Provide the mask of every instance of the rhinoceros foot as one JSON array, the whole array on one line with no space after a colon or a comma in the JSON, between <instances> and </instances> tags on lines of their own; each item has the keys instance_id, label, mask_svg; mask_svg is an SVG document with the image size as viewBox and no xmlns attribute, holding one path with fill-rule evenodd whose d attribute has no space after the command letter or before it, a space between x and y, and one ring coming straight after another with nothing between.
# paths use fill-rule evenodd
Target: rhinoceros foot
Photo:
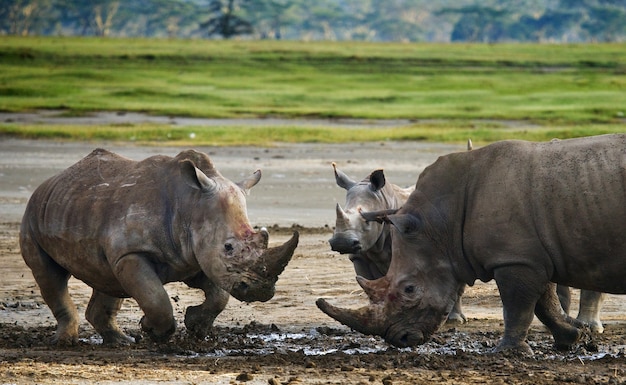
<instances>
[{"instance_id":1,"label":"rhinoceros foot","mask_svg":"<svg viewBox=\"0 0 626 385\"><path fill-rule=\"evenodd\" d=\"M55 345L60 347L64 347L75 346L78 344L78 335L73 335L65 334L61 335L60 336L58 332L51 338L50 338L49 342L51 345Z\"/></svg>"},{"instance_id":2,"label":"rhinoceros foot","mask_svg":"<svg viewBox=\"0 0 626 385\"><path fill-rule=\"evenodd\" d=\"M156 326L152 326L149 319L144 316L140 319L140 324L143 332L147 334L151 340L158 343L161 342L166 342L174 333L176 328L176 324L173 318L166 324L170 325L163 328L157 328Z\"/></svg>"},{"instance_id":3,"label":"rhinoceros foot","mask_svg":"<svg viewBox=\"0 0 626 385\"><path fill-rule=\"evenodd\" d=\"M466 317L463 313L451 312L448 317L446 321L447 326L448 325L459 325L464 324L468 321Z\"/></svg>"},{"instance_id":4,"label":"rhinoceros foot","mask_svg":"<svg viewBox=\"0 0 626 385\"><path fill-rule=\"evenodd\" d=\"M200 339L206 337L209 333L218 314L213 314L207 313L206 309L201 305L197 306L192 306L187 308L185 315L184 322L188 332L192 336Z\"/></svg>"},{"instance_id":5,"label":"rhinoceros foot","mask_svg":"<svg viewBox=\"0 0 626 385\"><path fill-rule=\"evenodd\" d=\"M555 349L563 351L567 351L571 349L573 345L580 341L585 334L584 329L579 329L575 327L571 327L573 328L565 329L557 333L553 333L555 341Z\"/></svg>"},{"instance_id":6,"label":"rhinoceros foot","mask_svg":"<svg viewBox=\"0 0 626 385\"><path fill-rule=\"evenodd\" d=\"M136 342L131 338L119 331L114 331L112 330L102 333L101 336L103 340L103 345L108 346L126 346Z\"/></svg>"}]
</instances>

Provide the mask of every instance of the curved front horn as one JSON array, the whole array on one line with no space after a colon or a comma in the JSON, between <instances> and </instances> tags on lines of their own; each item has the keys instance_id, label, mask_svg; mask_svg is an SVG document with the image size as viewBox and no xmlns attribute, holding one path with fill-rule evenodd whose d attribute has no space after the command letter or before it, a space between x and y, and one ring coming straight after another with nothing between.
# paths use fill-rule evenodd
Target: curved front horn
<instances>
[{"instance_id":1,"label":"curved front horn","mask_svg":"<svg viewBox=\"0 0 626 385\"><path fill-rule=\"evenodd\" d=\"M385 331L382 314L382 306L373 306L363 307L359 309L342 309L329 304L324 298L320 298L315 302L319 309L332 318L358 332L368 335L383 335Z\"/></svg>"},{"instance_id":2,"label":"curved front horn","mask_svg":"<svg viewBox=\"0 0 626 385\"><path fill-rule=\"evenodd\" d=\"M266 277L278 277L283 271L291 259L299 240L299 233L296 231L290 239L282 245L275 247L266 249L263 253L260 259L264 261L265 265L265 273Z\"/></svg>"}]
</instances>

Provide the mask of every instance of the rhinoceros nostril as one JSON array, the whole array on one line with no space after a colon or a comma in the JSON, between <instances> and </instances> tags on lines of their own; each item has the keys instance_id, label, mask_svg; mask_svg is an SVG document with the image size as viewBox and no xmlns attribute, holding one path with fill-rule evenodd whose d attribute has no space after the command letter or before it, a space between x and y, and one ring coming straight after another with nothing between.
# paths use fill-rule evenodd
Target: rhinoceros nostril
<instances>
[{"instance_id":1,"label":"rhinoceros nostril","mask_svg":"<svg viewBox=\"0 0 626 385\"><path fill-rule=\"evenodd\" d=\"M399 341L402 346L407 346L409 341L408 333L405 333L400 339Z\"/></svg>"},{"instance_id":2,"label":"rhinoceros nostril","mask_svg":"<svg viewBox=\"0 0 626 385\"><path fill-rule=\"evenodd\" d=\"M226 252L231 252L233 249L233 247L231 243L226 243L224 246Z\"/></svg>"},{"instance_id":3,"label":"rhinoceros nostril","mask_svg":"<svg viewBox=\"0 0 626 385\"><path fill-rule=\"evenodd\" d=\"M360 245L360 241L359 240L355 240L351 243L353 244L351 245L355 247Z\"/></svg>"},{"instance_id":4,"label":"rhinoceros nostril","mask_svg":"<svg viewBox=\"0 0 626 385\"><path fill-rule=\"evenodd\" d=\"M245 282L240 282L238 286L238 290L244 293L248 291L249 285Z\"/></svg>"}]
</instances>

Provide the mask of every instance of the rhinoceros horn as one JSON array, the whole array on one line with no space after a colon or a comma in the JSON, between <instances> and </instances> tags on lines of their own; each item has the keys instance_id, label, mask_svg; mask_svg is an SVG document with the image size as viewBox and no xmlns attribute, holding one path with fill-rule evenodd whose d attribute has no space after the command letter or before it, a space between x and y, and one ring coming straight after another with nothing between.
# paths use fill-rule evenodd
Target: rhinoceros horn
<instances>
[{"instance_id":1,"label":"rhinoceros horn","mask_svg":"<svg viewBox=\"0 0 626 385\"><path fill-rule=\"evenodd\" d=\"M299 238L299 233L296 231L288 241L281 245L276 247L266 249L263 253L260 259L263 261L264 267L264 275L269 278L278 277L283 271L289 262L293 255L294 251L298 244Z\"/></svg>"},{"instance_id":2,"label":"rhinoceros horn","mask_svg":"<svg viewBox=\"0 0 626 385\"><path fill-rule=\"evenodd\" d=\"M357 309L342 309L329 304L324 298L319 298L316 302L317 307L329 316L352 329L367 335L384 335L385 329L383 322L384 318L381 313L382 311L382 306L368 306Z\"/></svg>"},{"instance_id":3,"label":"rhinoceros horn","mask_svg":"<svg viewBox=\"0 0 626 385\"><path fill-rule=\"evenodd\" d=\"M380 278L375 280L369 280L357 275L357 281L368 296L370 300L370 305L357 309L344 309L336 307L330 304L325 300L321 298L316 301L318 308L331 317L341 323L361 333L371 335L384 335L386 330L385 323L386 318L384 312L384 298L389 286L389 281L386 276Z\"/></svg>"},{"instance_id":4,"label":"rhinoceros horn","mask_svg":"<svg viewBox=\"0 0 626 385\"><path fill-rule=\"evenodd\" d=\"M384 299L387 289L389 285L389 279L385 276L375 280L368 280L361 276L357 276L356 279L358 283L363 289L368 296L372 304L381 303Z\"/></svg>"},{"instance_id":5,"label":"rhinoceros horn","mask_svg":"<svg viewBox=\"0 0 626 385\"><path fill-rule=\"evenodd\" d=\"M349 227L349 219L347 215L338 202L336 205L336 227L339 229L344 229L348 227Z\"/></svg>"}]
</instances>

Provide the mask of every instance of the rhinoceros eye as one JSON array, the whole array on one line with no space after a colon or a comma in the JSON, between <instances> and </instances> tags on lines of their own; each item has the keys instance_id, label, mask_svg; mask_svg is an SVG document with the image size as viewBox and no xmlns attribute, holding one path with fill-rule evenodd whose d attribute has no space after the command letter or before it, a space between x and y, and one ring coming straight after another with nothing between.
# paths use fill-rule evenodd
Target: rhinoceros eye
<instances>
[{"instance_id":1,"label":"rhinoceros eye","mask_svg":"<svg viewBox=\"0 0 626 385\"><path fill-rule=\"evenodd\" d=\"M226 243L224 246L226 252L231 252L233 249L233 247L231 243Z\"/></svg>"},{"instance_id":2,"label":"rhinoceros eye","mask_svg":"<svg viewBox=\"0 0 626 385\"><path fill-rule=\"evenodd\" d=\"M416 288L415 287L414 285L407 285L404 290L406 294L412 294L414 293Z\"/></svg>"}]
</instances>

